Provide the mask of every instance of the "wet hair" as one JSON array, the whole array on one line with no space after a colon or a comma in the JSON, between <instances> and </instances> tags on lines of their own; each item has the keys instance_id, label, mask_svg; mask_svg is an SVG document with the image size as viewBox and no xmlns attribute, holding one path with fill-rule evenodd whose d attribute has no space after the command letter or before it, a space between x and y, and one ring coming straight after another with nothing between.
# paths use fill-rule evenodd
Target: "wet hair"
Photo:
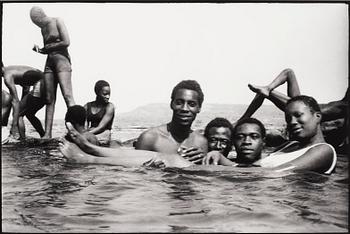
<instances>
[{"instance_id":1,"label":"wet hair","mask_svg":"<svg viewBox=\"0 0 350 234\"><path fill-rule=\"evenodd\" d=\"M264 124L263 126L262 122L257 119L249 117L250 118L244 118L238 121L235 125L233 132L233 139L235 135L238 127L242 125L247 123L250 124L255 124L259 126L262 137L263 138L265 138L266 134L266 130Z\"/></svg>"},{"instance_id":2,"label":"wet hair","mask_svg":"<svg viewBox=\"0 0 350 234\"><path fill-rule=\"evenodd\" d=\"M108 82L104 80L100 80L96 82L95 85L94 90L97 96L98 94L99 96L99 93L102 89L103 87L108 86L108 87L110 86Z\"/></svg>"},{"instance_id":3,"label":"wet hair","mask_svg":"<svg viewBox=\"0 0 350 234\"><path fill-rule=\"evenodd\" d=\"M286 107L290 104L296 102L301 102L303 103L311 109L309 110L313 113L317 112L321 112L320 109L319 104L317 102L313 97L304 95L298 95L300 96L296 96L287 101L286 106Z\"/></svg>"},{"instance_id":4,"label":"wet hair","mask_svg":"<svg viewBox=\"0 0 350 234\"><path fill-rule=\"evenodd\" d=\"M37 6L33 6L30 11L30 17L33 23L38 24L40 24L41 23L43 18L47 17L45 13L42 8Z\"/></svg>"},{"instance_id":5,"label":"wet hair","mask_svg":"<svg viewBox=\"0 0 350 234\"><path fill-rule=\"evenodd\" d=\"M40 71L34 70L29 70L24 73L22 77L24 78L20 81L21 83L21 85L27 86L31 86L33 85L40 80L44 78L44 74Z\"/></svg>"},{"instance_id":6,"label":"wet hair","mask_svg":"<svg viewBox=\"0 0 350 234\"><path fill-rule=\"evenodd\" d=\"M65 121L68 122L72 122L70 123L75 124L84 125L86 120L86 111L84 107L79 105L76 105L68 107L65 117Z\"/></svg>"},{"instance_id":7,"label":"wet hair","mask_svg":"<svg viewBox=\"0 0 350 234\"><path fill-rule=\"evenodd\" d=\"M204 135L208 140L209 138L209 132L211 128L215 127L217 128L221 127L228 128L231 132L231 136L230 141L232 144L234 130L233 125L225 118L217 117L209 122L206 126L204 131Z\"/></svg>"},{"instance_id":8,"label":"wet hair","mask_svg":"<svg viewBox=\"0 0 350 234\"><path fill-rule=\"evenodd\" d=\"M176 93L179 89L186 89L196 91L198 94L198 99L199 105L201 108L204 99L204 95L200 86L198 82L194 80L183 80L174 87L171 94L171 100L173 101L175 97Z\"/></svg>"}]
</instances>

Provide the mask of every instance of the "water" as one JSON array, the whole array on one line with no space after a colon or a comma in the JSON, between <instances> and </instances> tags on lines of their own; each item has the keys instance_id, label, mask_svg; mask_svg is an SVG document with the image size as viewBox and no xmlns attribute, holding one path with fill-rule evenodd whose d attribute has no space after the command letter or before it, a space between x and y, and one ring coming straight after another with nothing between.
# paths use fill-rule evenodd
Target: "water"
<instances>
[{"instance_id":1,"label":"water","mask_svg":"<svg viewBox=\"0 0 350 234\"><path fill-rule=\"evenodd\" d=\"M57 149L57 141L47 145L19 144L6 145L2 149L2 230L8 232L181 232L348 232L348 155L339 155L335 174L328 176L312 173L279 175L261 171L228 169L224 170L220 167L212 167L210 172L201 168L184 170L172 169L125 168L116 166L98 165L76 165L67 163ZM142 129L118 129L113 136L118 140L137 136ZM55 135L62 135L65 131L61 122L54 124ZM29 135L35 136L33 130L28 126Z\"/></svg>"}]
</instances>

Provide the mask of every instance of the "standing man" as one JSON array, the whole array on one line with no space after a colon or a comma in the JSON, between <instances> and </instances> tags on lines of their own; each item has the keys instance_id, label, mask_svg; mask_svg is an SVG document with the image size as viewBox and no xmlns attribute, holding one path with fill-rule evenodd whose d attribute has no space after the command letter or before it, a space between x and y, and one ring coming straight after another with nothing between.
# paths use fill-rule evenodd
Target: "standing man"
<instances>
[{"instance_id":1,"label":"standing man","mask_svg":"<svg viewBox=\"0 0 350 234\"><path fill-rule=\"evenodd\" d=\"M198 132L191 129L191 126L197 115L200 111L204 98L204 96L200 86L196 80L183 80L174 87L172 91L170 106L173 112L171 122L147 130L140 135L135 145L135 149L152 151L170 154L178 153L185 158L194 163L201 163L202 159L207 152L208 148L206 138Z\"/></svg>"},{"instance_id":2,"label":"standing man","mask_svg":"<svg viewBox=\"0 0 350 234\"><path fill-rule=\"evenodd\" d=\"M18 126L19 112L19 99L16 87L16 85L22 86L22 98L28 91L30 86L34 85L38 81L44 77L42 72L40 70L27 66L17 65L4 67L2 63L2 77L4 78L4 82L8 89L12 98L13 120L11 130L11 134L16 138L18 138L19 130Z\"/></svg>"}]
</instances>

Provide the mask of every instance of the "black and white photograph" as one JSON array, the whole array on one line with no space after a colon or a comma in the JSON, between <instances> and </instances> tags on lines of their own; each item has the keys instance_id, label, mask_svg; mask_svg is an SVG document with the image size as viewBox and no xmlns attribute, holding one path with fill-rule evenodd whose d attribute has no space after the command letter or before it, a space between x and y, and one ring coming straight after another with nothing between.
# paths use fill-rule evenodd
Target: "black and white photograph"
<instances>
[{"instance_id":1,"label":"black and white photograph","mask_svg":"<svg viewBox=\"0 0 350 234\"><path fill-rule=\"evenodd\" d=\"M16 2L2 1L2 110L1 155L2 231L8 233L326 233L343 233L349 231L349 89L349 4L345 2L181 2Z\"/></svg>"}]
</instances>

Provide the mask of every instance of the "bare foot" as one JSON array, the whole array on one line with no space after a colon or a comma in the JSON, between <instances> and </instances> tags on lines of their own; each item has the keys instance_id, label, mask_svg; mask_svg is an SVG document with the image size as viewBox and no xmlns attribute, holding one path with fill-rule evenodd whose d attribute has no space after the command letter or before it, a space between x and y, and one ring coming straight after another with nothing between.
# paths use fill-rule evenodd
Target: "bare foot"
<instances>
[{"instance_id":1,"label":"bare foot","mask_svg":"<svg viewBox=\"0 0 350 234\"><path fill-rule=\"evenodd\" d=\"M264 97L268 97L270 93L270 89L266 86L260 86L249 84L248 85L249 89L258 94L260 94L264 96Z\"/></svg>"},{"instance_id":2,"label":"bare foot","mask_svg":"<svg viewBox=\"0 0 350 234\"><path fill-rule=\"evenodd\" d=\"M63 142L59 144L59 151L67 158L69 162L74 163L92 163L94 162L94 158L92 156L88 155L81 150L78 146L73 143L68 142L67 140L63 140Z\"/></svg>"}]
</instances>

